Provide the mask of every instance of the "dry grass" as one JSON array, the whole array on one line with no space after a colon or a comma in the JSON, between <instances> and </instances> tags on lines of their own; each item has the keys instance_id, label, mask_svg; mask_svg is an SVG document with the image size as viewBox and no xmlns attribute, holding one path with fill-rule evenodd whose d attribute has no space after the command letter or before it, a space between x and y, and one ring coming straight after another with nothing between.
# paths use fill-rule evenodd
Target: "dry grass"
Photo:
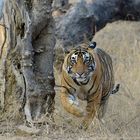
<instances>
[{"instance_id":1,"label":"dry grass","mask_svg":"<svg viewBox=\"0 0 140 140\"><path fill-rule=\"evenodd\" d=\"M140 137L140 106L139 102L140 96L139 92L140 74L140 22L124 22L120 21L112 24L108 24L105 29L104 29L97 34L94 39L100 47L104 48L111 55L113 59L114 65L115 77L116 81L120 83L121 85L120 92L117 94L112 96L110 100L110 105L108 109L108 115L105 117L110 120L111 120L111 124L107 123L107 127L108 127L113 130L111 131L114 133L121 136L130 137ZM109 118L114 114L116 114L116 116Z\"/></svg>"},{"instance_id":2,"label":"dry grass","mask_svg":"<svg viewBox=\"0 0 140 140\"><path fill-rule=\"evenodd\" d=\"M140 101L139 103L140 97L139 91L140 77L140 22L124 22L120 21L108 25L103 29L97 33L94 39L97 42L98 46L102 48L112 56L114 67L116 83L121 83L120 91L116 95L111 95L107 112L104 118L105 123L103 124L95 118L89 129L86 131L79 130L77 127L81 120L69 114L65 111L61 105L59 97L59 90L57 90L56 99L55 97L56 103L56 107L54 115L55 123L50 126L47 125L43 126L42 132L38 136L34 135L26 137L16 136L15 129L15 123L13 128L12 122L7 121L7 124L2 122L0 126L0 131L2 136L5 136L0 138L0 140L8 139L12 140L37 139L41 140L56 139L60 139L84 140L88 139L89 140L96 140L129 139L140 139ZM56 76L57 83L59 84L58 77Z\"/></svg>"}]
</instances>

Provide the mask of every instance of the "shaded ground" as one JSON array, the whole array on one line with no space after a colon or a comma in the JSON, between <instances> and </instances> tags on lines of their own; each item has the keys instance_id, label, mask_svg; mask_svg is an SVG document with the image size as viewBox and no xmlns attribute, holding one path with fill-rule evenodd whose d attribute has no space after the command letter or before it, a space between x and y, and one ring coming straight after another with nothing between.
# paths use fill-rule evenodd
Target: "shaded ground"
<instances>
[{"instance_id":1,"label":"shaded ground","mask_svg":"<svg viewBox=\"0 0 140 140\"><path fill-rule=\"evenodd\" d=\"M116 83L121 83L120 91L116 94L111 96L109 101L109 105L106 114L104 118L105 123L103 124L101 123L95 118L89 129L86 131L78 130L77 127L81 120L74 117L67 113L63 108L60 103L59 98L59 89L57 89L56 99L55 119L55 123L50 126L46 125L43 126L39 134L30 136L28 136L25 134L17 133L16 124L13 124L12 119L5 120L0 122L0 140L8 139L13 140L31 139L40 140L57 139L64 140L62 139L84 140L88 139L89 140L108 140L117 139L121 140L125 139L125 140L129 139L140 140L140 93L139 95L140 74L140 22L125 22L119 21L111 24L107 24L105 28L98 32L95 36L93 40L97 42L98 47L102 48L108 52L111 56L113 60L114 66L115 75ZM58 82L59 77L55 75L56 76L57 84L59 84Z\"/></svg>"}]
</instances>

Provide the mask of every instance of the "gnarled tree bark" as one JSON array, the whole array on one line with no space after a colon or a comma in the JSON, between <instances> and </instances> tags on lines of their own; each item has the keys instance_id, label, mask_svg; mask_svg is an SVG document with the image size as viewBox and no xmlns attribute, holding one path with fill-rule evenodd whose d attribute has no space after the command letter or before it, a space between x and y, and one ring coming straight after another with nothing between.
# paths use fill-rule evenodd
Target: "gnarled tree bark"
<instances>
[{"instance_id":1,"label":"gnarled tree bark","mask_svg":"<svg viewBox=\"0 0 140 140\"><path fill-rule=\"evenodd\" d=\"M54 88L53 63L53 51L55 43L54 32L54 26L53 19L51 15L51 10L52 0L45 0L41 1L37 0L4 0L3 16L1 22L4 26L1 33L4 37L1 41L5 42L0 49L0 92L1 100L0 98L1 115L5 114L10 111L10 116L17 118L25 116L26 120L31 123L41 121L47 115L52 115L54 108L54 101L55 93Z\"/></svg>"}]
</instances>

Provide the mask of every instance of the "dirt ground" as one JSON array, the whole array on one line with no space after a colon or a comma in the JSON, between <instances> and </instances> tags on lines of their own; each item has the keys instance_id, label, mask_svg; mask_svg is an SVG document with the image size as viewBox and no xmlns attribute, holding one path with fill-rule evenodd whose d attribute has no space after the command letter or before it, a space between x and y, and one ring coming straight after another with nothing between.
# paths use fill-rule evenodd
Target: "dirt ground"
<instances>
[{"instance_id":1,"label":"dirt ground","mask_svg":"<svg viewBox=\"0 0 140 140\"><path fill-rule=\"evenodd\" d=\"M139 86L140 82L140 22L126 22L121 21L110 24L107 24L107 26L96 34L93 40L97 42L98 47L102 48L111 55L113 60L115 75L116 83L120 83L120 91L114 95L110 96L108 108L106 114L104 118L104 124L99 121L96 117L87 131L76 129L81 120L69 114L65 111L61 105L59 97L59 89L56 90L56 93L55 102L56 100L54 117L55 119L55 123L49 126L45 124L39 132L40 133L30 135L22 133L17 133L17 127L12 120L2 121L1 119L0 126L0 140L53 140L57 139L64 140L121 140L140 140L140 92L139 94L140 88ZM56 76L56 83L60 84L58 80L59 79L58 75L54 75Z\"/></svg>"}]
</instances>

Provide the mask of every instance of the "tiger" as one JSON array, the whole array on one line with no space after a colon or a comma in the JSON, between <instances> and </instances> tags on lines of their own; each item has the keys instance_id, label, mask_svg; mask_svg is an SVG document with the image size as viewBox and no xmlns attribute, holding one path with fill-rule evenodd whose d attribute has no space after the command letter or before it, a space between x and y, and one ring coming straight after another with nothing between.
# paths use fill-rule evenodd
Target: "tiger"
<instances>
[{"instance_id":1,"label":"tiger","mask_svg":"<svg viewBox=\"0 0 140 140\"><path fill-rule=\"evenodd\" d=\"M105 51L100 48L96 47L96 42L92 42L88 44L84 43L80 44L79 46L72 49L66 54L62 68L61 87L61 91L60 98L62 105L66 111L78 117L82 117L83 119L81 123L80 124L79 128L87 130L86 129L88 128L96 114L98 114L98 119L102 119L106 111L108 101L110 94L113 94L119 91L119 84L115 87L113 66L111 57ZM78 105L77 99L79 100L86 101L86 107L84 111L82 110L81 109Z\"/></svg>"}]
</instances>

